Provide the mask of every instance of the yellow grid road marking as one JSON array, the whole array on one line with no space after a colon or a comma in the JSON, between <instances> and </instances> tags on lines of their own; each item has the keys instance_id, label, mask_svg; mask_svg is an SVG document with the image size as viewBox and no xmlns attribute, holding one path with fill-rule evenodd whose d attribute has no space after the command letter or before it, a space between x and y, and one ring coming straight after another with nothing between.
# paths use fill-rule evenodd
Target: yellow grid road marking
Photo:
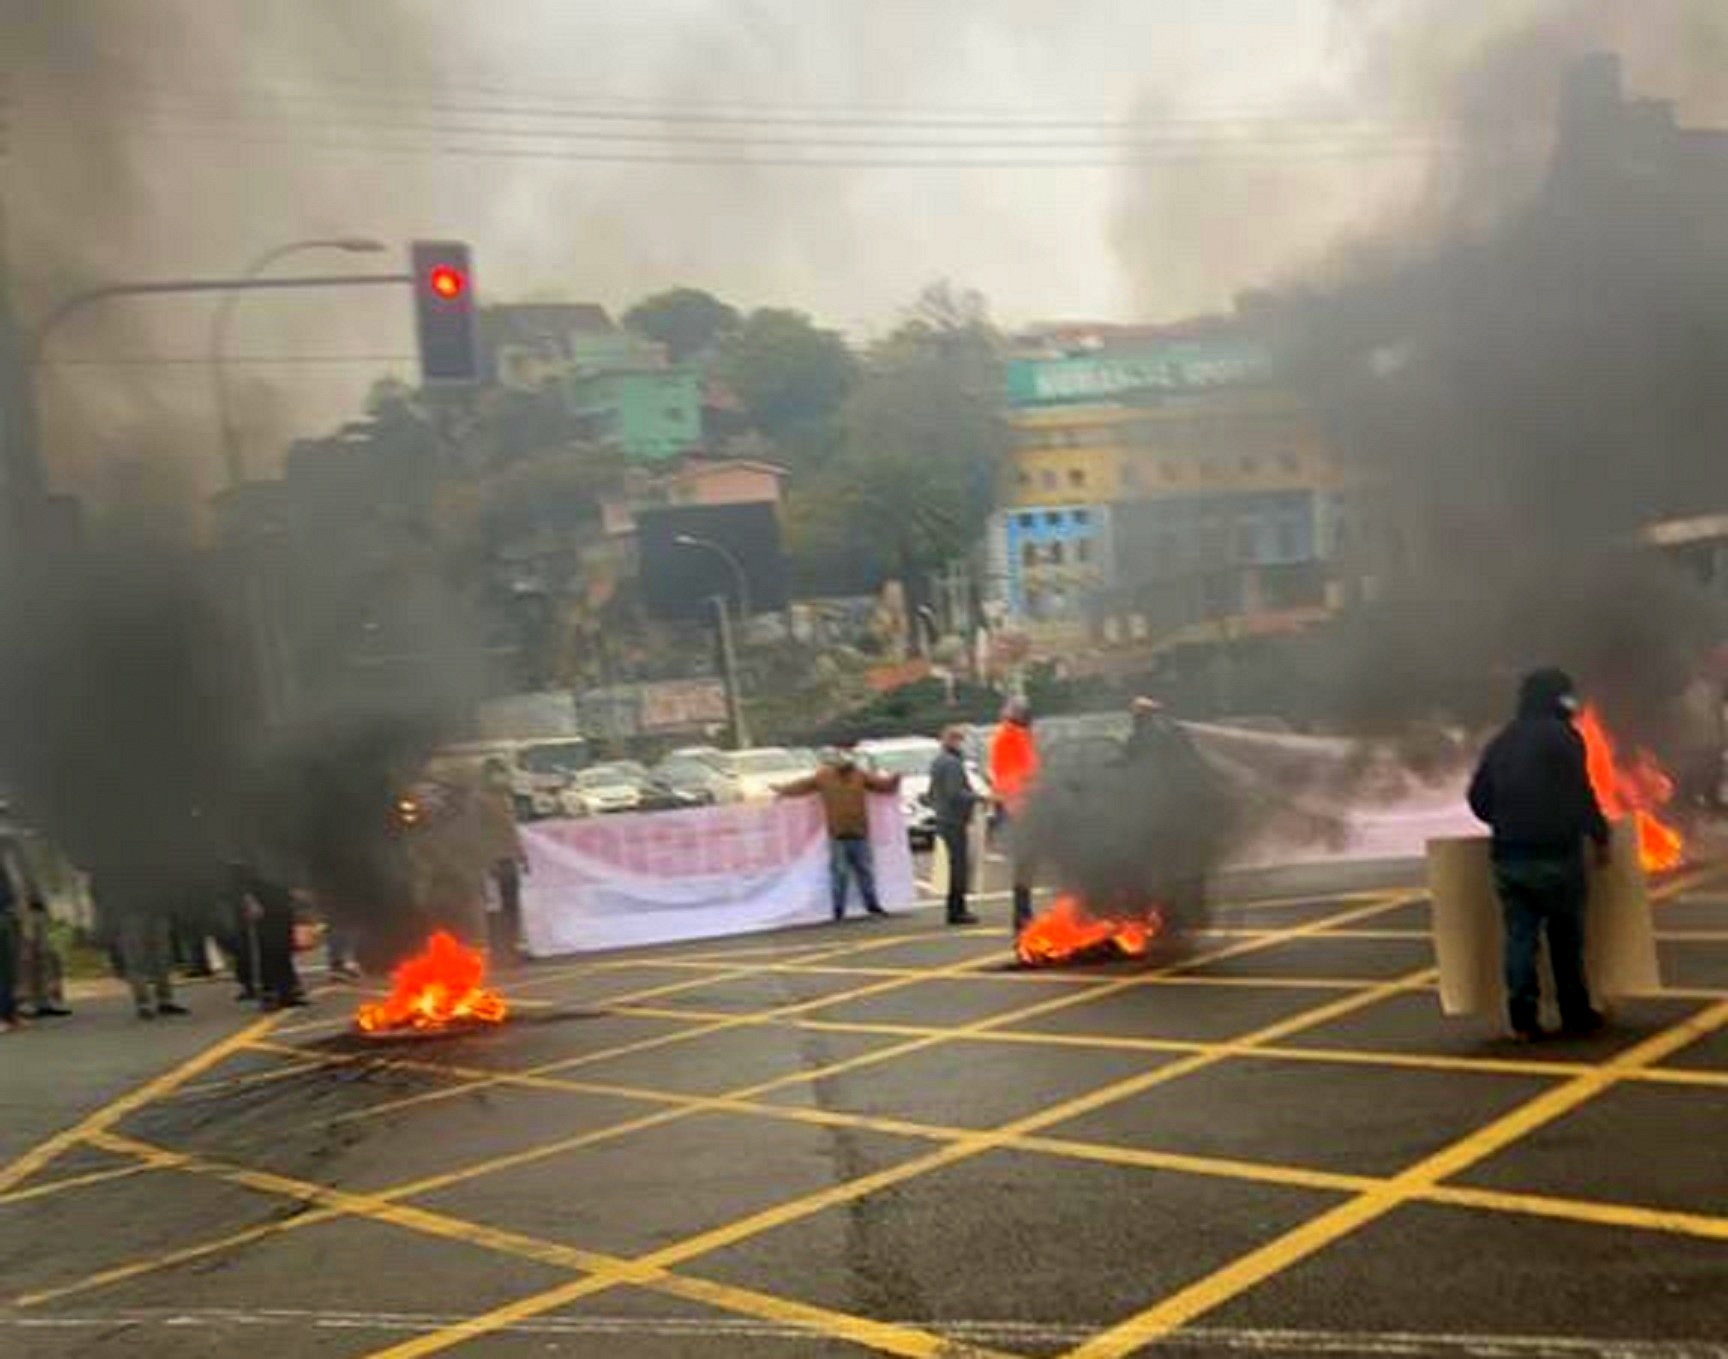
<instances>
[{"instance_id":1,"label":"yellow grid road marking","mask_svg":"<svg viewBox=\"0 0 1728 1359\"><path fill-rule=\"evenodd\" d=\"M1496 1199L1501 1202L1514 1202L1531 1206L1526 1210L1575 1214L1580 1211L1613 1214L1613 1220L1629 1225L1651 1225L1659 1220L1674 1223L1690 1224L1690 1229L1701 1231L1714 1231L1718 1224L1716 1219L1696 1219L1694 1215L1659 1214L1653 1211L1626 1207L1621 1205L1584 1205L1582 1211L1578 1206L1561 1201L1552 1201L1530 1196L1499 1196L1488 1194L1487 1198ZM1288 930L1273 932L1269 939L1278 942L1312 933L1324 933L1323 928L1317 931L1314 927L1325 922L1311 922ZM1097 986L1090 986L1084 991L1071 998L1065 997L1055 1003L1058 1007L1070 1001L1078 1002L1117 988L1120 982ZM1442 1198L1449 1196L1459 1197L1459 1202L1464 1201L1461 1196L1468 1195L1479 1201L1477 1206L1488 1206L1480 1201L1484 1198L1484 1192L1457 1190L1447 1187L1438 1187L1433 1192L1435 1197ZM816 1008L844 1003L848 997L844 994L819 999L798 1008ZM230 1248L238 1239L233 1237L224 1239L224 1243L206 1243L206 1247L194 1248L195 1253L203 1254L213 1249ZM872 941L877 947L903 943L918 943L917 937L897 936L891 939ZM748 1021L759 1021L764 1017L759 1015L739 1016L728 1015L723 1023L715 1027L731 1027L740 1020ZM920 980L934 979L948 972L962 969L944 969L918 972L914 976ZM966 1026L970 1028L978 1028L1000 1022L1012 1022L1016 1015L1008 1014L984 1021L978 1026ZM664 1120L665 1115L655 1115L646 1119L633 1121L639 1125L650 1125ZM1279 979L1242 979L1251 984L1277 984ZM805 1072L788 1079L805 1080L821 1075L820 1073ZM699 979L691 984L698 986L710 984L718 978L710 976ZM1040 1139L1051 1144L1048 1149L1054 1151L1056 1147L1064 1145L1061 1139ZM1009 1131L1005 1128L996 1133L968 1134L975 1140ZM959 1037L973 1036L961 1031L946 1031L950 1037ZM1025 1035L1030 1040L1035 1042L1052 1036L1047 1035ZM811 1025L823 1023L839 1026L837 1021L803 1021ZM908 1049L925 1046L923 1039L916 1043L907 1045ZM1341 1177L1341 1181L1333 1181L1342 1189L1344 1181L1349 1183L1350 1177ZM470 1172L464 1172L461 1177L466 1178L469 1173L482 1173L479 1168L471 1168ZM1192 965L1209 959L1190 959L1186 965ZM470 1321L463 1329L471 1329L478 1323ZM257 1233L244 1233L238 1235L249 1238L254 1237ZM1375 987L1367 987L1365 993L1382 989ZM619 1130L601 1130L603 1136ZM756 969L746 971L743 975L755 975ZM590 1058L599 1059L602 1054L588 1054ZM732 1231L740 1228L744 1224L732 1224ZM1346 1002L1359 999L1353 996L1343 998ZM1276 1175L1280 1168L1271 1166L1271 1172ZM1722 994L1718 992L1705 992L1712 997ZM687 1017L682 1011L675 1016L681 1019ZM1036 1011L1044 1010L1044 1006L1030 1007ZM643 960L643 965L653 965L651 960ZM1233 953L1239 950L1224 950L1225 953ZM1116 1149L1105 1149L1107 1153L1113 1153ZM526 1299L523 1303L532 1303L534 1299ZM1232 1044L1223 1046L1236 1047L1240 1044ZM1075 1144L1076 1147L1085 1147L1085 1144ZM1345 983L1349 985L1361 985L1361 983ZM859 1343L873 1343L862 1339ZM1196 982L1207 979L1193 978ZM700 1101L705 1097L692 1097ZM799 1308L803 1304L790 1304ZM696 1036L694 1031L686 1036ZM1313 1022L1325 1022L1322 1018ZM1688 1035L1685 1041L1696 1035ZM1065 1112L1062 1117L1072 1116ZM1560 1207L1556 1208L1554 1203L1560 1203ZM1315 898L1300 898L1307 901ZM875 988L861 988L869 991ZM1292 1020L1302 1018L1296 1015ZM865 1054L868 1058L874 1054ZM1094 1092L1094 1098L1100 1092Z\"/></svg>"},{"instance_id":2,"label":"yellow grid road marking","mask_svg":"<svg viewBox=\"0 0 1728 1359\"><path fill-rule=\"evenodd\" d=\"M1721 1002L1535 1098L1419 1161L1385 1183L1315 1217L1070 1351L1066 1359L1122 1359L1300 1262L1566 1114L1578 1108L1618 1082L1624 1073L1654 1063L1728 1022L1728 1002Z\"/></svg>"},{"instance_id":3,"label":"yellow grid road marking","mask_svg":"<svg viewBox=\"0 0 1728 1359\"><path fill-rule=\"evenodd\" d=\"M988 956L874 982L835 994L762 1011L730 1014L683 1030L533 1067L523 1074L547 1075L736 1029L747 1028L888 993L917 984L965 975L989 964ZM1084 1000L1170 979L1193 967L1223 961L1317 933L1332 922L1347 922L1391 909L1411 899L1406 893L1379 893L1368 904L1216 950L1203 951L1162 968L1130 974L998 1018L1003 1022L1014 1017L1034 1017ZM504 1083L496 1074L487 1079L407 1096L320 1121L322 1127L362 1121L422 1104L454 1098ZM883 1050L862 1060L882 1060L946 1040L947 1035L972 1031L972 1025ZM880 939L835 951L835 955L869 950L904 940L903 936L891 941ZM712 982L712 978L654 990L675 991L697 988Z\"/></svg>"},{"instance_id":4,"label":"yellow grid road marking","mask_svg":"<svg viewBox=\"0 0 1728 1359\"><path fill-rule=\"evenodd\" d=\"M629 1135L689 1116L690 1109L664 1108L639 1117L380 1192L377 1197L389 1200L419 1196L475 1178ZM315 1211L286 1221L252 1229L99 1274L13 1300L13 1306L34 1306L247 1243L275 1233L313 1224L329 1214ZM786 1086L827 1077L947 1041L940 1035L923 1037L817 1069L799 1072L726 1093L729 1098L749 1099ZM1185 959L1171 970L1258 951L1290 937L1301 937L1332 922L1355 919L1402 904L1396 897L1294 926L1272 940L1248 941ZM945 1033L955 1036L1067 1006L1090 996L1124 988L1153 974L1140 974L1079 994L1057 997ZM504 1083L502 1076L491 1076L486 1080L431 1093L444 1096ZM545 1075L586 1058L508 1074L515 1077ZM970 963L928 972L926 980L963 972ZM858 989L866 993L893 989L905 982L887 982ZM815 1005L840 1003L857 992L809 1003ZM715 1031L733 1026L732 1020L690 1032ZM738 1024L760 1017L738 1016ZM1328 1017L1338 1002L1323 1008ZM1379 987L1362 993L1377 997ZM787 1010L810 1008L802 1005Z\"/></svg>"},{"instance_id":5,"label":"yellow grid road marking","mask_svg":"<svg viewBox=\"0 0 1728 1359\"><path fill-rule=\"evenodd\" d=\"M329 1210L327 1217L355 1216L580 1273L595 1290L630 1284L762 1319L799 1324L895 1354L931 1359L958 1354L944 1339L904 1324L880 1322L747 1289L705 1280L690 1280L628 1260L380 1198L169 1150L115 1134L98 1134L92 1141L108 1150L132 1155L156 1166L200 1175ZM993 1353L974 1347L964 1352L984 1357Z\"/></svg>"},{"instance_id":6,"label":"yellow grid road marking","mask_svg":"<svg viewBox=\"0 0 1728 1359\"><path fill-rule=\"evenodd\" d=\"M53 1162L57 1157L88 1139L91 1134L108 1130L135 1111L181 1087L269 1030L274 1022L274 1016L260 1019L91 1112L73 1125L45 1139L0 1169L0 1194L9 1191Z\"/></svg>"},{"instance_id":7,"label":"yellow grid road marking","mask_svg":"<svg viewBox=\"0 0 1728 1359\"><path fill-rule=\"evenodd\" d=\"M909 1161L783 1203L669 1245L637 1259L634 1263L666 1270L773 1229L998 1148L1018 1135L1035 1132L1226 1059L1199 1054L1109 1085L1013 1121L997 1129L973 1132L963 1139ZM525 1298L455 1326L373 1353L367 1359L417 1359L569 1303L573 1284ZM1320 1023L1401 985L1404 978L1316 1008L1310 1022ZM1301 1015L1257 1032L1280 1038L1303 1027Z\"/></svg>"}]
</instances>

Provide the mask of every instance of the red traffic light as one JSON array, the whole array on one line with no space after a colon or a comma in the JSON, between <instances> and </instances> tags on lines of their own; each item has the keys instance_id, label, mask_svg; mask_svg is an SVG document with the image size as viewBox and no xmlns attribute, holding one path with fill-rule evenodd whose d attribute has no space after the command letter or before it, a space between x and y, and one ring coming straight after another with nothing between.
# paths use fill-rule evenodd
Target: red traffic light
<instances>
[{"instance_id":1,"label":"red traffic light","mask_svg":"<svg viewBox=\"0 0 1728 1359\"><path fill-rule=\"evenodd\" d=\"M454 301L466 291L467 281L465 274L460 269L444 264L433 266L427 276L427 285L432 294L446 301Z\"/></svg>"}]
</instances>

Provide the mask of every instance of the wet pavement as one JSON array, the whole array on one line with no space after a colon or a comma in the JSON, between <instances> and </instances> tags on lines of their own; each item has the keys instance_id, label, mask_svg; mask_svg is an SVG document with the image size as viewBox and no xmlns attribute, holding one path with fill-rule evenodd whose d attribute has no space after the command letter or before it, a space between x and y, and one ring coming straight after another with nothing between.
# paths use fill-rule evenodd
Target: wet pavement
<instances>
[{"instance_id":1,"label":"wet pavement","mask_svg":"<svg viewBox=\"0 0 1728 1359\"><path fill-rule=\"evenodd\" d=\"M530 966L504 981L516 1015L502 1030L411 1043L369 1044L347 1032L354 991L327 991L312 1010L261 1023L214 986L194 989L191 1021L145 1029L116 1001L91 1001L73 1021L0 1041L0 1353L62 1356L316 1356L1043 1355L1273 1355L1728 1356L1728 916L1728 897L1703 876L1677 881L1657 908L1668 993L1625 1003L1600 1039L1514 1048L1489 1023L1441 1018L1420 893L1309 876L1293 894L1235 894L1183 957L1038 974L1006 968L1005 902L985 900L982 928L946 930L937 913Z\"/></svg>"}]
</instances>

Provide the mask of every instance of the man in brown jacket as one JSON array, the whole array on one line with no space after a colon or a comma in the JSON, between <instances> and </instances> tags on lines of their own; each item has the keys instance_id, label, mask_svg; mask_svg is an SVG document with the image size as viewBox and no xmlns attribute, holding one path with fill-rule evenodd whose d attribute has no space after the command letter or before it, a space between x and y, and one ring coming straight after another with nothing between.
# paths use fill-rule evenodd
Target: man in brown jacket
<instances>
[{"instance_id":1,"label":"man in brown jacket","mask_svg":"<svg viewBox=\"0 0 1728 1359\"><path fill-rule=\"evenodd\" d=\"M867 912L875 917L887 914L878 902L869 835L868 794L894 792L899 786L899 776L877 774L862 767L856 759L852 741L837 745L835 755L811 775L776 788L777 795L791 797L815 795L821 799L830 840L830 866L834 920L844 918L849 882L855 876Z\"/></svg>"}]
</instances>

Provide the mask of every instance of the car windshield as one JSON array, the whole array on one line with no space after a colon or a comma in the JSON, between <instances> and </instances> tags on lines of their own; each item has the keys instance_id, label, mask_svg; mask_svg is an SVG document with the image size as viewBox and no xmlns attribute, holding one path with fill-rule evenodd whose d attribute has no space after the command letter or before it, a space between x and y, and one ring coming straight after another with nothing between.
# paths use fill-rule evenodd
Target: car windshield
<instances>
[{"instance_id":1,"label":"car windshield","mask_svg":"<svg viewBox=\"0 0 1728 1359\"><path fill-rule=\"evenodd\" d=\"M939 744L933 743L928 746L902 747L871 750L864 752L871 766L881 772L904 776L920 776L928 774L932 763L940 748Z\"/></svg>"},{"instance_id":2,"label":"car windshield","mask_svg":"<svg viewBox=\"0 0 1728 1359\"><path fill-rule=\"evenodd\" d=\"M713 780L717 770L700 759L688 758L666 761L657 767L656 774L663 781L673 784L704 784Z\"/></svg>"},{"instance_id":3,"label":"car windshield","mask_svg":"<svg viewBox=\"0 0 1728 1359\"><path fill-rule=\"evenodd\" d=\"M642 766L628 763L616 763L593 767L583 772L577 778L578 786L587 789L638 783L644 780L646 772Z\"/></svg>"},{"instance_id":4,"label":"car windshield","mask_svg":"<svg viewBox=\"0 0 1728 1359\"><path fill-rule=\"evenodd\" d=\"M538 744L523 748L518 755L518 762L522 768L534 774L574 773L588 763L589 753L587 742L578 740Z\"/></svg>"}]
</instances>

